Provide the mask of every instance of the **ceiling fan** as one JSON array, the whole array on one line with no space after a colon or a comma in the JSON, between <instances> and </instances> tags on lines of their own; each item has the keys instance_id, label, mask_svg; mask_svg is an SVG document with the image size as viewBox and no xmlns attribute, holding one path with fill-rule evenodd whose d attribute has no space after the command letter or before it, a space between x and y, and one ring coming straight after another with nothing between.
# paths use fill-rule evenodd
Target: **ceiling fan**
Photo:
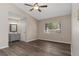
<instances>
[{"instance_id":1,"label":"ceiling fan","mask_svg":"<svg viewBox=\"0 0 79 59\"><path fill-rule=\"evenodd\" d=\"M38 3L36 3L32 5L28 4L24 4L24 5L32 7L33 8L29 10L31 11L34 10L38 10L40 13L41 11L40 7L41 8L46 8L47 6L48 5L43 5L39 6Z\"/></svg>"}]
</instances>

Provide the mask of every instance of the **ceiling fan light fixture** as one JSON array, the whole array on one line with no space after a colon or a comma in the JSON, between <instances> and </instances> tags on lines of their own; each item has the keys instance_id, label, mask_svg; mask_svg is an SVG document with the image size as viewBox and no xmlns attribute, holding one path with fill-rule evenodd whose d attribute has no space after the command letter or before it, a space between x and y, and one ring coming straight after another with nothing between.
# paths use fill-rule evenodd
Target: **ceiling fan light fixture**
<instances>
[{"instance_id":1,"label":"ceiling fan light fixture","mask_svg":"<svg viewBox=\"0 0 79 59\"><path fill-rule=\"evenodd\" d=\"M36 10L40 8L37 6L32 7L35 9L33 10Z\"/></svg>"},{"instance_id":2,"label":"ceiling fan light fixture","mask_svg":"<svg viewBox=\"0 0 79 59\"><path fill-rule=\"evenodd\" d=\"M34 3L33 5L28 4L24 4L33 8L30 9L30 11L35 10L39 10L37 11L41 12L41 10L40 8L44 8L48 6L46 5L38 5L38 3Z\"/></svg>"}]
</instances>

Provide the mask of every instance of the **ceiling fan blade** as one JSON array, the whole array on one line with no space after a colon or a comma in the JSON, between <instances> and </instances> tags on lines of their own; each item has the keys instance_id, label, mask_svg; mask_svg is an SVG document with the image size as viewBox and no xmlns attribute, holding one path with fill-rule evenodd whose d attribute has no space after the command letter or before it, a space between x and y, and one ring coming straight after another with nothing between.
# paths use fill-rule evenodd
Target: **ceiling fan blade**
<instances>
[{"instance_id":1,"label":"ceiling fan blade","mask_svg":"<svg viewBox=\"0 0 79 59\"><path fill-rule=\"evenodd\" d=\"M38 9L39 12L42 12L40 11L42 10Z\"/></svg>"},{"instance_id":2,"label":"ceiling fan blade","mask_svg":"<svg viewBox=\"0 0 79 59\"><path fill-rule=\"evenodd\" d=\"M35 9L33 9L33 8L29 10L31 11Z\"/></svg>"},{"instance_id":3,"label":"ceiling fan blade","mask_svg":"<svg viewBox=\"0 0 79 59\"><path fill-rule=\"evenodd\" d=\"M35 3L34 6L39 4L37 3Z\"/></svg>"},{"instance_id":4,"label":"ceiling fan blade","mask_svg":"<svg viewBox=\"0 0 79 59\"><path fill-rule=\"evenodd\" d=\"M23 5L31 6L31 7L33 6L29 4L25 4Z\"/></svg>"},{"instance_id":5,"label":"ceiling fan blade","mask_svg":"<svg viewBox=\"0 0 79 59\"><path fill-rule=\"evenodd\" d=\"M43 6L38 6L41 7L47 7L47 5L41 5Z\"/></svg>"}]
</instances>

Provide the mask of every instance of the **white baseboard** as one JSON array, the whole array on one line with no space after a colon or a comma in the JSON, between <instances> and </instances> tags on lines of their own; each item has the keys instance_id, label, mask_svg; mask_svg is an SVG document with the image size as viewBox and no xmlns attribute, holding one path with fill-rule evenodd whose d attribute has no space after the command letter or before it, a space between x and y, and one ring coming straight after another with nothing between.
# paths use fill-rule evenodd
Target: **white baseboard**
<instances>
[{"instance_id":1,"label":"white baseboard","mask_svg":"<svg viewBox=\"0 0 79 59\"><path fill-rule=\"evenodd\" d=\"M32 40L27 40L24 42L30 42L38 39L30 39Z\"/></svg>"},{"instance_id":2,"label":"white baseboard","mask_svg":"<svg viewBox=\"0 0 79 59\"><path fill-rule=\"evenodd\" d=\"M51 40L39 38L37 39L43 40L55 42L63 43L68 44L72 44L70 42L66 42L60 41Z\"/></svg>"},{"instance_id":3,"label":"white baseboard","mask_svg":"<svg viewBox=\"0 0 79 59\"><path fill-rule=\"evenodd\" d=\"M0 44L0 49L6 48L9 47L8 43L4 43Z\"/></svg>"}]
</instances>

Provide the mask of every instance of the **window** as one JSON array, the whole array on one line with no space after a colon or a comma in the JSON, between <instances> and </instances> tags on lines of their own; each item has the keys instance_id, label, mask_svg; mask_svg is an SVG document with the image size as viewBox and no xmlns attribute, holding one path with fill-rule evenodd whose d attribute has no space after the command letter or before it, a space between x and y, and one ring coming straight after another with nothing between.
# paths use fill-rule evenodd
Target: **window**
<instances>
[{"instance_id":1,"label":"window","mask_svg":"<svg viewBox=\"0 0 79 59\"><path fill-rule=\"evenodd\" d=\"M46 23L45 26L45 32L48 33L52 31L60 31L61 26L62 25L57 22L48 22L50 23Z\"/></svg>"}]
</instances>

